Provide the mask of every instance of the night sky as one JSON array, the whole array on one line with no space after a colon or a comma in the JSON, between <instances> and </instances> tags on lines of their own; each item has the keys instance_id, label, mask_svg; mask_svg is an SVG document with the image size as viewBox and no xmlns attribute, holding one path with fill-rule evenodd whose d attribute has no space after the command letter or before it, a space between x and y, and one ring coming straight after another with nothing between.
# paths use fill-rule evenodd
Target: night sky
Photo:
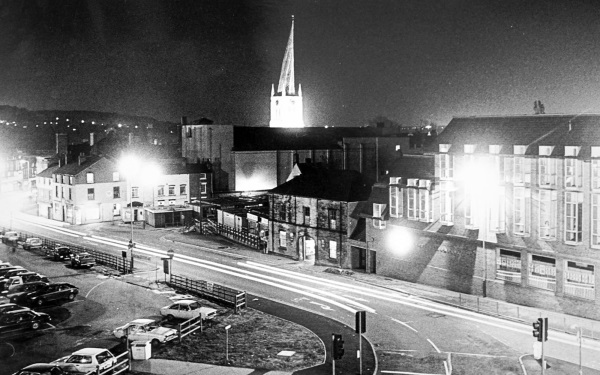
<instances>
[{"instance_id":1,"label":"night sky","mask_svg":"<svg viewBox=\"0 0 600 375\"><path fill-rule=\"evenodd\" d=\"M277 85L293 13L295 17L295 81L303 85L305 122L310 126L360 126L381 115L404 125L417 125L423 120L445 125L453 116L480 115L533 114L533 101L541 99L547 113L600 113L600 1L563 1L412 0L250 1L205 0L133 1L93 0L23 0L0 2L0 105L12 105L30 109L91 110L146 116L177 122L182 115L192 119L207 117L218 123L259 126L268 125L271 83Z\"/></svg>"}]
</instances>

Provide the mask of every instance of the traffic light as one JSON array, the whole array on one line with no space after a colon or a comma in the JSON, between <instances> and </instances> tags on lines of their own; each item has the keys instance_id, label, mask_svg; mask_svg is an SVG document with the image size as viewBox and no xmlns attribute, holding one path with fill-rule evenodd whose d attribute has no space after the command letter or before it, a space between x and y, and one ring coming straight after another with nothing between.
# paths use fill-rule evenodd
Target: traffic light
<instances>
[{"instance_id":1,"label":"traffic light","mask_svg":"<svg viewBox=\"0 0 600 375\"><path fill-rule=\"evenodd\" d=\"M355 332L358 333L365 333L366 331L366 311L357 311L355 314Z\"/></svg>"},{"instance_id":2,"label":"traffic light","mask_svg":"<svg viewBox=\"0 0 600 375\"><path fill-rule=\"evenodd\" d=\"M537 341L541 342L543 341L547 341L547 336L548 336L547 332L548 328L548 318L538 318L536 322L533 323L533 336L537 338Z\"/></svg>"},{"instance_id":3,"label":"traffic light","mask_svg":"<svg viewBox=\"0 0 600 375\"><path fill-rule=\"evenodd\" d=\"M332 334L333 348L333 360L337 360L342 358L344 354L344 342L341 334Z\"/></svg>"},{"instance_id":4,"label":"traffic light","mask_svg":"<svg viewBox=\"0 0 600 375\"><path fill-rule=\"evenodd\" d=\"M128 244L128 249L130 250L134 248L134 244L132 240L130 240Z\"/></svg>"}]
</instances>

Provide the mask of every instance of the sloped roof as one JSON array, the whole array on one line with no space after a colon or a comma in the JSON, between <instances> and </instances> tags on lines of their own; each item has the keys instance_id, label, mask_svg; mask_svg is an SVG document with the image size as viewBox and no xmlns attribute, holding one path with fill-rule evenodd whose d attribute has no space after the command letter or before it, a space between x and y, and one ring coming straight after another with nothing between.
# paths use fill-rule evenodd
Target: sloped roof
<instances>
[{"instance_id":1,"label":"sloped roof","mask_svg":"<svg viewBox=\"0 0 600 375\"><path fill-rule=\"evenodd\" d=\"M318 169L308 173L302 174L270 190L269 193L274 194L296 196L325 199L344 202L352 202L361 201L367 199L369 194L369 186L364 182L363 177L359 172L350 170L322 170Z\"/></svg>"},{"instance_id":2,"label":"sloped roof","mask_svg":"<svg viewBox=\"0 0 600 375\"><path fill-rule=\"evenodd\" d=\"M332 127L328 128L322 127L294 128L247 127L234 127L234 140L233 151L257 151L280 150L307 150L342 149L341 143L343 138L362 137L372 137L391 136L389 129L364 127Z\"/></svg>"},{"instance_id":3,"label":"sloped roof","mask_svg":"<svg viewBox=\"0 0 600 375\"><path fill-rule=\"evenodd\" d=\"M53 173L59 174L72 175L76 175L93 165L102 159L107 157L93 155L87 157L80 165L78 161L71 162L55 170Z\"/></svg>"},{"instance_id":4,"label":"sloped roof","mask_svg":"<svg viewBox=\"0 0 600 375\"><path fill-rule=\"evenodd\" d=\"M59 168L59 165L57 164L53 164L44 170L38 173L37 173L36 177L38 177L51 178L55 170Z\"/></svg>"},{"instance_id":5,"label":"sloped roof","mask_svg":"<svg viewBox=\"0 0 600 375\"><path fill-rule=\"evenodd\" d=\"M462 152L465 144L472 144L484 148L486 153L488 145L503 145L501 153L513 153L512 145L528 145L527 154L537 154L537 145L558 146L552 156L559 156L564 155L564 146L582 146L580 157L589 157L591 146L600 146L600 114L584 114L582 115L543 115L492 117L454 117L427 152L438 152L438 144L451 144L452 146L449 152Z\"/></svg>"},{"instance_id":6,"label":"sloped roof","mask_svg":"<svg viewBox=\"0 0 600 375\"><path fill-rule=\"evenodd\" d=\"M409 155L407 154L396 160L390 169L389 174L390 177L402 177L404 182L407 179L417 178L434 180L435 176L435 158L431 155Z\"/></svg>"}]
</instances>

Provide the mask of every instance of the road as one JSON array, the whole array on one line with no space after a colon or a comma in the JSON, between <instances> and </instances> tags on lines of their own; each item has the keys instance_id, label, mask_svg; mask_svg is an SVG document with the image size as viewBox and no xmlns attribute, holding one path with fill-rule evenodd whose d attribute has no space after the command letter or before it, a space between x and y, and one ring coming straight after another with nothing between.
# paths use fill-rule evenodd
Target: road
<instances>
[{"instance_id":1,"label":"road","mask_svg":"<svg viewBox=\"0 0 600 375\"><path fill-rule=\"evenodd\" d=\"M167 230L134 228L136 269L143 270L158 279L163 279L160 259L170 249L174 249L173 272L180 275L205 280L243 290L255 296L267 298L326 316L353 327L355 311L367 310L367 332L365 336L376 349L379 364L377 373L399 373L398 362L406 366L406 357L431 359L439 368L438 373L443 374L448 366L447 353L452 353L454 358L465 357L512 359L532 352L533 339L531 325L489 317L427 300L386 288L365 284L354 279L324 272L316 273L292 260L248 251L218 239L183 241L183 235ZM57 227L35 219L33 224L26 216L13 217L13 227L63 241L67 241L120 255L130 236L129 226L104 224L75 227ZM578 344L573 336L557 332L551 332L552 339L546 343L546 355L576 363L579 355ZM583 347L583 361L587 367L600 369L599 347L589 339Z\"/></svg>"}]
</instances>

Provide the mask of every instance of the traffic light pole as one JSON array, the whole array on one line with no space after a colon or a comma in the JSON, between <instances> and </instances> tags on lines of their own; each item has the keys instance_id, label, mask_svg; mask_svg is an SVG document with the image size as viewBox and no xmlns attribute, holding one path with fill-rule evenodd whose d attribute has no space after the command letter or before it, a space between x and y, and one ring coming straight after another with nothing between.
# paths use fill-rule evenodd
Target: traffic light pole
<instances>
[{"instance_id":1,"label":"traffic light pole","mask_svg":"<svg viewBox=\"0 0 600 375\"><path fill-rule=\"evenodd\" d=\"M358 319L359 323L359 332L358 336L359 344L359 375L362 375L362 319Z\"/></svg>"},{"instance_id":2,"label":"traffic light pole","mask_svg":"<svg viewBox=\"0 0 600 375\"><path fill-rule=\"evenodd\" d=\"M332 374L335 375L335 359L333 359L332 362Z\"/></svg>"},{"instance_id":3,"label":"traffic light pole","mask_svg":"<svg viewBox=\"0 0 600 375\"><path fill-rule=\"evenodd\" d=\"M541 358L542 362L541 368L542 366L542 375L545 375L546 364L545 360L544 349L544 340L542 340L542 354Z\"/></svg>"}]
</instances>

